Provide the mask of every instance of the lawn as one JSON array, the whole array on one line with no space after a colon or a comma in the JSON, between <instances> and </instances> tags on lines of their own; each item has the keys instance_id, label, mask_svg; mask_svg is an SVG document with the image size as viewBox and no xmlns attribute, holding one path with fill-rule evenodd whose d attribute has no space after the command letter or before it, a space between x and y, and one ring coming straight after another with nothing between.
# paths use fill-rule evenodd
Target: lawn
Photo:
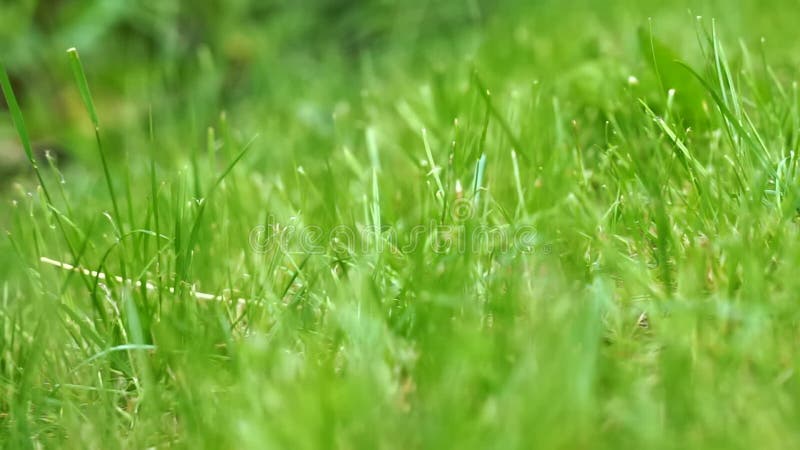
<instances>
[{"instance_id":1,"label":"lawn","mask_svg":"<svg viewBox=\"0 0 800 450\"><path fill-rule=\"evenodd\" d=\"M10 0L0 5L0 230L0 447L12 449L273 449L511 449L545 448L800 449L800 93L800 38L796 0L659 1L385 0L221 1Z\"/></svg>"}]
</instances>

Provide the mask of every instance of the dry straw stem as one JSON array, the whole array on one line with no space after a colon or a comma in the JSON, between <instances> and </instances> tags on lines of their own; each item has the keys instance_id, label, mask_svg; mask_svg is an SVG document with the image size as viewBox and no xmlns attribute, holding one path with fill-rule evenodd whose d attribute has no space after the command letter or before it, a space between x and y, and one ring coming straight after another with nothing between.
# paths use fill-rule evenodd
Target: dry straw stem
<instances>
[{"instance_id":1,"label":"dry straw stem","mask_svg":"<svg viewBox=\"0 0 800 450\"><path fill-rule=\"evenodd\" d=\"M109 276L102 272L93 271L85 268L79 267L43 256L39 259L43 263L66 270L76 272L102 280L114 279L118 283L130 285L137 287L141 287L142 281L135 281L118 276ZM191 293L196 299L204 301L225 301L232 300L219 295L215 295L196 291L192 289ZM158 290L157 286L147 281L145 284L146 289L153 291ZM235 300L238 305L244 305L249 303L247 299L239 298ZM168 288L169 292L175 294L175 288Z\"/></svg>"}]
</instances>

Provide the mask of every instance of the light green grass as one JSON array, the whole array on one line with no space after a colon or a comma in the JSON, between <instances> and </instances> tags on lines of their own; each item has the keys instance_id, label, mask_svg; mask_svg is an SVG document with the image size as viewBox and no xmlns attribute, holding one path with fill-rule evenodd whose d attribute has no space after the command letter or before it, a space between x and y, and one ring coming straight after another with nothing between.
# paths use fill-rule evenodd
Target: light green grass
<instances>
[{"instance_id":1,"label":"light green grass","mask_svg":"<svg viewBox=\"0 0 800 450\"><path fill-rule=\"evenodd\" d=\"M262 8L254 2L204 3L195 8L171 2L140 9L112 2L80 2L46 22L22 1L1 12L0 21L16 39L5 46L0 82L8 107L0 133L14 137L36 170L4 182L0 223L8 233L0 248L0 446L7 448L368 448L699 448L800 448L800 365L796 350L800 339L800 218L798 56L788 1L659 4L655 2L415 2L318 2ZM34 147L41 141L60 142L72 157L57 168L38 160ZM74 271L49 265L43 257L80 267Z\"/></svg>"}]
</instances>

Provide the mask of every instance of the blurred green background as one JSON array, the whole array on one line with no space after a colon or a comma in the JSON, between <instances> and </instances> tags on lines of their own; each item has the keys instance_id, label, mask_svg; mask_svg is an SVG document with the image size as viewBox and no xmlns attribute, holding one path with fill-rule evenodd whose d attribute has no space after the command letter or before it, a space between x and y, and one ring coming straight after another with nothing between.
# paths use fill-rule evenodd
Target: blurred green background
<instances>
[{"instance_id":1,"label":"blurred green background","mask_svg":"<svg viewBox=\"0 0 800 450\"><path fill-rule=\"evenodd\" d=\"M72 46L80 50L111 151L141 153L151 111L160 135L171 141L160 143L158 155L166 162L178 160L203 137L206 126L216 120L223 109L238 128L268 136L273 145L283 149L263 156L272 164L318 156L311 145L296 146L290 139L316 139L319 145L334 129L333 113L339 108L358 108L358 98L366 89L388 98L404 96L405 88L432 79L443 81L462 77L474 65L492 81L501 80L506 87L539 80L599 101L611 85L647 70L638 48L637 29L650 27L690 61L698 58L695 17L716 18L723 38L735 47L741 42L759 51L761 37L773 66L790 68L797 62L796 1L602 1L391 1L387 0L267 1L244 0L189 2L153 0L60 1L6 0L0 8L0 51L19 96L34 139L44 146L55 146L87 165L94 161L91 130L70 75L65 50ZM0 138L8 152L14 137L7 120L1 121Z\"/></svg>"}]
</instances>

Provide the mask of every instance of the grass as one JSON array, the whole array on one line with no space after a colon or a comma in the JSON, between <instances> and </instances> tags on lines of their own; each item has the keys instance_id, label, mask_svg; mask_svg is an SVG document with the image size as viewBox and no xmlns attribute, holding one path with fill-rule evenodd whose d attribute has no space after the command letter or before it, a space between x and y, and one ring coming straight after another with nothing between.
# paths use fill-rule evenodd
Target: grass
<instances>
[{"instance_id":1,"label":"grass","mask_svg":"<svg viewBox=\"0 0 800 450\"><path fill-rule=\"evenodd\" d=\"M42 2L16 2L0 13L4 37L0 78L7 109L0 112L0 137L19 144L34 169L3 182L0 227L8 231L0 247L0 446L10 448L799 448L800 382L798 378L800 222L800 102L796 78L800 67L789 2L690 2L549 2L314 2L266 7L243 0L217 9L211 1L188 10L176 1L137 7L80 1L72 8ZM70 159L42 164L39 147L61 145Z\"/></svg>"}]
</instances>

